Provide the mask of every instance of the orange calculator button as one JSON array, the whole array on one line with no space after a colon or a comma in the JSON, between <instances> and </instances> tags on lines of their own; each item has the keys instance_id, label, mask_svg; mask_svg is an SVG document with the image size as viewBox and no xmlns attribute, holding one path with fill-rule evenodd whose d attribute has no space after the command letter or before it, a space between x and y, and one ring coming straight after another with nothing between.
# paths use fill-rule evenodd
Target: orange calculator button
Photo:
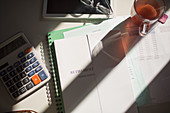
<instances>
[{"instance_id":1,"label":"orange calculator button","mask_svg":"<svg viewBox=\"0 0 170 113\"><path fill-rule=\"evenodd\" d=\"M31 48L27 48L24 52L27 54L30 52L31 52Z\"/></svg>"},{"instance_id":2,"label":"orange calculator button","mask_svg":"<svg viewBox=\"0 0 170 113\"><path fill-rule=\"evenodd\" d=\"M41 80L38 75L37 73L36 75L35 75L31 78L34 84L36 85L40 83L41 81Z\"/></svg>"}]
</instances>

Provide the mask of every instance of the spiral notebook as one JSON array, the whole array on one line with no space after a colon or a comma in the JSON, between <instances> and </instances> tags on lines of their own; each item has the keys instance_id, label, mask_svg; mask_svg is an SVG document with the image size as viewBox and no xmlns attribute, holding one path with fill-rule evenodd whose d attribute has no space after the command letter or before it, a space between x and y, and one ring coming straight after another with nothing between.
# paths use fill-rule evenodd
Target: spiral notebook
<instances>
[{"instance_id":1,"label":"spiral notebook","mask_svg":"<svg viewBox=\"0 0 170 113\"><path fill-rule=\"evenodd\" d=\"M91 89L92 88L89 89L89 85L96 85L94 73L92 68L91 61L91 56L88 42L88 38L85 36L72 38L64 39L60 39L64 37L60 36L61 31L60 33L56 31L48 34L49 47L51 50L51 62L52 66L51 67L53 72L52 73L54 76L54 82L56 94L57 107L57 111L62 112L68 113L73 112L89 112L93 111L100 112L100 103L98 97L97 89L96 88L91 92L93 93L89 93L90 97L87 98L85 97L88 95L88 91L86 91ZM81 91L82 87L81 88L75 87L79 84L81 86L84 86L84 91ZM69 69L64 69L68 66L62 65L63 64L72 64L67 68ZM70 58L72 59L67 59L68 57L66 56L71 55ZM84 109L85 105L87 109L85 111ZM81 49L80 49L76 47L81 46ZM76 84L73 84L75 80ZM88 110L89 106L94 106L89 108ZM56 33L58 34L56 38ZM76 79L72 81L73 78ZM70 86L72 88L67 88ZM84 99L82 98L86 98L83 102ZM50 45L51 42L51 47ZM93 102L90 101L92 100Z\"/></svg>"},{"instance_id":2,"label":"spiral notebook","mask_svg":"<svg viewBox=\"0 0 170 113\"><path fill-rule=\"evenodd\" d=\"M49 50L51 69L51 75L53 75L54 83L56 94L55 99L57 107L56 106L58 112L63 112L68 113L72 112L77 113L95 112L99 113L118 112L125 112L124 109L119 109L120 106L126 106L123 108L128 108L130 103L134 102L131 86L130 80L128 76L123 76L128 73L127 65L125 60L115 68L114 67L116 66L115 62L106 55L101 53L93 63L94 64L91 69L90 51L92 46L86 46L93 44L90 42L91 38L89 34L88 37L81 38L83 36L62 39L64 31L68 31L77 28L66 29L57 31L53 31L48 33ZM82 66L81 59L82 54L83 59L87 61L89 65L86 65L85 69L81 70ZM80 47L85 49L85 51L77 51L80 50L76 47ZM127 90L116 90L121 88L125 86ZM106 65L100 67L96 67L101 63ZM116 41L117 45L121 44L121 40ZM123 83L120 83L122 77L124 78ZM81 73L77 77L76 73ZM126 93L128 95L119 95ZM104 56L104 60L100 61ZM71 62L70 58L74 58ZM86 71L91 72L86 74ZM99 35L96 33L95 37ZM71 52L70 56L67 54ZM68 65L72 63L74 65ZM68 68L70 69L65 69L65 67ZM114 104L114 109L112 108ZM73 46L76 46L74 49ZM76 56L77 60L74 56ZM82 39L75 39L80 38ZM60 52L57 54L55 53ZM67 65L60 65L65 64ZM121 70L124 69L124 71Z\"/></svg>"},{"instance_id":3,"label":"spiral notebook","mask_svg":"<svg viewBox=\"0 0 170 113\"><path fill-rule=\"evenodd\" d=\"M64 37L63 32L64 32L75 29L82 27L84 26L76 26L78 27L74 27L60 30L54 31L49 32L47 38L48 42L49 56L49 66L51 67L49 67L51 75L53 76L53 80L55 97L53 98L55 98L56 106L55 105L56 111L60 112L64 112L64 108L63 104L61 91L60 84L57 67L55 56L54 47L54 40L63 39Z\"/></svg>"}]
</instances>

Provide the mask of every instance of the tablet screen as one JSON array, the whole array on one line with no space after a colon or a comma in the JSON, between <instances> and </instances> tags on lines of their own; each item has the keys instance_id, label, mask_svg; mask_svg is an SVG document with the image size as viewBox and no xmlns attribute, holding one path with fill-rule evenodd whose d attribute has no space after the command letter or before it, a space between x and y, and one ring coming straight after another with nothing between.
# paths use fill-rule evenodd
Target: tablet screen
<instances>
[{"instance_id":1,"label":"tablet screen","mask_svg":"<svg viewBox=\"0 0 170 113\"><path fill-rule=\"evenodd\" d=\"M91 8L92 7L87 6L80 2L80 0L47 0L47 4L45 5L47 5L46 12L48 14L102 14L98 12L97 12L95 8ZM108 8L107 4L106 4L105 0L94 0L94 7L95 7L98 2L100 2L100 4ZM110 5L110 0L108 0L108 1Z\"/></svg>"}]
</instances>

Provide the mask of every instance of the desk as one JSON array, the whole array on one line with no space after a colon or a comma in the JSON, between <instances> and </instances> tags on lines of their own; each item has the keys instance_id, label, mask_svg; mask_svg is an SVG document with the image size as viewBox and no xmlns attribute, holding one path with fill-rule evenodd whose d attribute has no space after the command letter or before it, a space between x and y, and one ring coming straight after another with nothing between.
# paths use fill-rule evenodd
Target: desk
<instances>
[{"instance_id":1,"label":"desk","mask_svg":"<svg viewBox=\"0 0 170 113\"><path fill-rule=\"evenodd\" d=\"M0 42L4 41L5 40L9 37L20 31L23 31L26 35L33 46L38 49L40 44L41 44L42 39L44 42L47 32L54 30L58 30L60 29L72 27L85 24L82 22L63 22L55 20L43 19L41 13L42 15L42 7L43 3L42 0L34 0L36 1L30 0L17 0L13 1L9 0L1 0L0 3L0 16L1 14L0 21L0 30L1 28L0 35ZM129 15L130 13L131 7L133 3L133 0L114 0L114 8L115 14L116 16ZM41 108L43 109L37 109L41 112L51 112L49 108L42 108L47 106L48 103L44 103ZM135 113L137 111L134 104L134 108L133 106L132 109L129 109L129 112ZM5 102L7 103L0 103L1 110L2 109L9 103ZM25 106L23 105L19 104L18 106L17 104L17 109L19 109L19 106ZM45 100L41 100L41 96L39 100L38 98L38 101L47 101ZM43 93L44 89L39 90ZM30 103L26 105L28 108ZM10 110L12 108L6 107ZM34 102L36 101L34 100L30 100ZM40 103L34 103L38 105ZM42 95L42 97L44 96L46 95ZM34 108L29 108L32 109Z\"/></svg>"}]
</instances>

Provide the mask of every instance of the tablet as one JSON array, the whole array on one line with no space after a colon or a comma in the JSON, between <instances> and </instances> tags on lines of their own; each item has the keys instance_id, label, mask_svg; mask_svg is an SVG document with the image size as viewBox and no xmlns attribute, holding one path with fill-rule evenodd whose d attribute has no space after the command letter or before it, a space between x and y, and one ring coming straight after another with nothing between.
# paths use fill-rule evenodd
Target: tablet
<instances>
[{"instance_id":1,"label":"tablet","mask_svg":"<svg viewBox=\"0 0 170 113\"><path fill-rule=\"evenodd\" d=\"M104 14L100 12L96 9L98 5L103 6L109 9L109 7L112 8L113 5L112 0L48 0L44 0L43 13L43 17L46 18L57 18L62 19L66 18L79 19L102 19L111 18L113 17L113 13L109 14ZM85 1L90 2L91 5L92 3L94 7L93 7L86 5L83 2ZM105 2L107 1L107 3ZM109 6L108 5L109 3Z\"/></svg>"}]
</instances>

